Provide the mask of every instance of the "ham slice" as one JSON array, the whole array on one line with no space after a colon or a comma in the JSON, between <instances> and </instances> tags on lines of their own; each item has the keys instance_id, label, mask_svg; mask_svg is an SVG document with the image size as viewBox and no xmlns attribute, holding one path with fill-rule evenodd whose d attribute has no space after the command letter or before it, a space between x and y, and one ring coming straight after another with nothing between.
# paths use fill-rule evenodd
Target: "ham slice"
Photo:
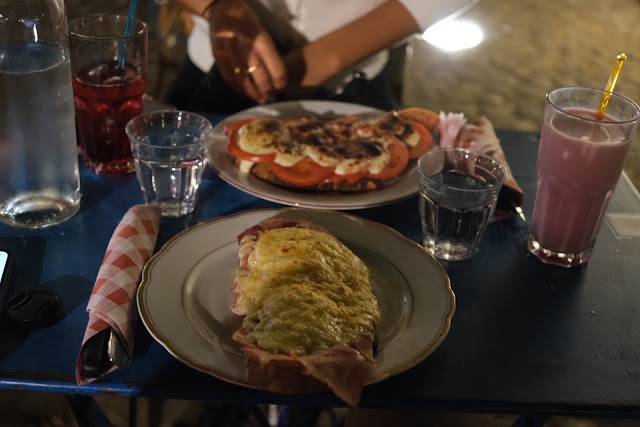
<instances>
[{"instance_id":1,"label":"ham slice","mask_svg":"<svg viewBox=\"0 0 640 427\"><path fill-rule=\"evenodd\" d=\"M298 356L294 353L287 355L275 354L261 349L247 340L242 330L238 330L233 336L234 340L241 344L247 366L247 377L254 386L268 391L288 394L321 392L330 390L351 407L356 407L360 399L363 384L374 364L372 350L373 344L370 340L362 339L358 345L362 349L367 348L364 353L352 347L346 346L335 346L327 350L308 356Z\"/></svg>"},{"instance_id":2,"label":"ham slice","mask_svg":"<svg viewBox=\"0 0 640 427\"><path fill-rule=\"evenodd\" d=\"M260 348L248 339L245 332L242 328L234 333L233 339L240 344L245 355L247 380L255 387L273 392L286 393L311 393L331 390L347 404L353 407L357 406L365 380L374 364L373 353L373 339L363 336L358 342L347 345L338 345L309 355L299 355L292 351L289 355L272 353ZM238 236L240 265L232 286L234 296L233 311L238 314L247 314L238 310L235 303L238 299L237 282L251 270L249 258L257 241L263 233L274 228L289 227L300 227L328 233L325 229L307 220L271 219L249 228Z\"/></svg>"}]
</instances>

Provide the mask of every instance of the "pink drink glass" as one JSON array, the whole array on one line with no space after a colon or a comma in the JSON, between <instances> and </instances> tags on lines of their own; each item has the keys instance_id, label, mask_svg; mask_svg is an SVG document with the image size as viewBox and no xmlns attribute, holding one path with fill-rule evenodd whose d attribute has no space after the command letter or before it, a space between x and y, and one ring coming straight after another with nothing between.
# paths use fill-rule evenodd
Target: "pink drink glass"
<instances>
[{"instance_id":1,"label":"pink drink glass","mask_svg":"<svg viewBox=\"0 0 640 427\"><path fill-rule=\"evenodd\" d=\"M547 95L537 163L537 191L531 230L527 248L543 262L566 267L573 267L589 262L608 204L622 172L626 155L640 121L640 106L627 98L612 92L604 119L598 120L595 116L603 97L604 90L579 87L568 87L554 90Z\"/></svg>"}]
</instances>

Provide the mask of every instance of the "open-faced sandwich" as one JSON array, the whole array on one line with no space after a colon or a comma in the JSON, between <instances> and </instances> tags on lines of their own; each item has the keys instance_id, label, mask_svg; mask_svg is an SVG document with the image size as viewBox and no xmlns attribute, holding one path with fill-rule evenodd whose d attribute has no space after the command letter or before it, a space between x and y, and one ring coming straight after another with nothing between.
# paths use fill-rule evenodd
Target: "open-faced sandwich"
<instances>
[{"instance_id":1,"label":"open-faced sandwich","mask_svg":"<svg viewBox=\"0 0 640 427\"><path fill-rule=\"evenodd\" d=\"M304 190L354 192L376 190L397 180L414 160L433 146L431 131L437 128L440 116L429 110L411 108L405 110L395 111L376 117L345 116L330 118L313 116L297 118L253 117L226 123L224 128L227 139L227 150L241 170L275 185Z\"/></svg>"},{"instance_id":2,"label":"open-faced sandwich","mask_svg":"<svg viewBox=\"0 0 640 427\"><path fill-rule=\"evenodd\" d=\"M363 385L374 364L374 338L381 313L369 280L369 269L355 254L326 230L311 221L294 219L270 219L251 227L238 236L240 264L232 285L233 299L232 312L244 316L241 327L232 338L240 344L245 355L247 381L254 386L271 391L285 393L305 393L331 390L348 405L357 406Z\"/></svg>"}]
</instances>

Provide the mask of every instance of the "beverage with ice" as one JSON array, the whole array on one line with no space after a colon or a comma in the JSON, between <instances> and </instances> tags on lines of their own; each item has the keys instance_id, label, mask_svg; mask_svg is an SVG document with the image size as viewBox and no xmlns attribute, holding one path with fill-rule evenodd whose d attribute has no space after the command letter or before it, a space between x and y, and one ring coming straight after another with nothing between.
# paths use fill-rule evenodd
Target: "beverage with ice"
<instances>
[{"instance_id":1,"label":"beverage with ice","mask_svg":"<svg viewBox=\"0 0 640 427\"><path fill-rule=\"evenodd\" d=\"M583 264L589 260L605 215L608 204L623 170L624 161L640 117L636 105L631 101L613 93L608 113L603 118L597 118L596 113L603 91L585 88L565 88L549 93L541 135L537 164L537 189L532 226L528 244L529 250L545 262L568 267Z\"/></svg>"},{"instance_id":2,"label":"beverage with ice","mask_svg":"<svg viewBox=\"0 0 640 427\"><path fill-rule=\"evenodd\" d=\"M99 173L127 173L133 170L133 160L129 141L124 129L128 121L143 112L143 98L146 86L145 81L136 68L128 64L121 68L115 60L85 67L78 72L73 81L73 85L78 137L86 165Z\"/></svg>"},{"instance_id":3,"label":"beverage with ice","mask_svg":"<svg viewBox=\"0 0 640 427\"><path fill-rule=\"evenodd\" d=\"M81 195L78 168L69 54L66 48L44 43L23 42L17 43L0 44L0 219L13 225L30 228L36 228L55 224L75 214L79 208Z\"/></svg>"}]
</instances>

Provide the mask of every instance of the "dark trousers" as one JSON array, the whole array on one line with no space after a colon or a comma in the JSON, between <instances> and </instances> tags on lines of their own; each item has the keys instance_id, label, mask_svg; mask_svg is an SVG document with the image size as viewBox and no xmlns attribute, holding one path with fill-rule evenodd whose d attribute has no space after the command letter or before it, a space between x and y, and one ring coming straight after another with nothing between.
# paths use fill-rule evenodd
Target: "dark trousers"
<instances>
[{"instance_id":1,"label":"dark trousers","mask_svg":"<svg viewBox=\"0 0 640 427\"><path fill-rule=\"evenodd\" d=\"M205 113L230 114L255 106L255 102L234 92L224 81L215 64L208 73L204 73L199 69L187 58L179 68L175 79L169 88L165 97L166 102L182 110ZM315 94L311 99L336 101L354 103L369 106L387 111L399 108L393 96L386 69L374 78L369 80L359 74L339 93L332 93L322 90ZM283 101L281 99L277 99L273 102Z\"/></svg>"}]
</instances>

